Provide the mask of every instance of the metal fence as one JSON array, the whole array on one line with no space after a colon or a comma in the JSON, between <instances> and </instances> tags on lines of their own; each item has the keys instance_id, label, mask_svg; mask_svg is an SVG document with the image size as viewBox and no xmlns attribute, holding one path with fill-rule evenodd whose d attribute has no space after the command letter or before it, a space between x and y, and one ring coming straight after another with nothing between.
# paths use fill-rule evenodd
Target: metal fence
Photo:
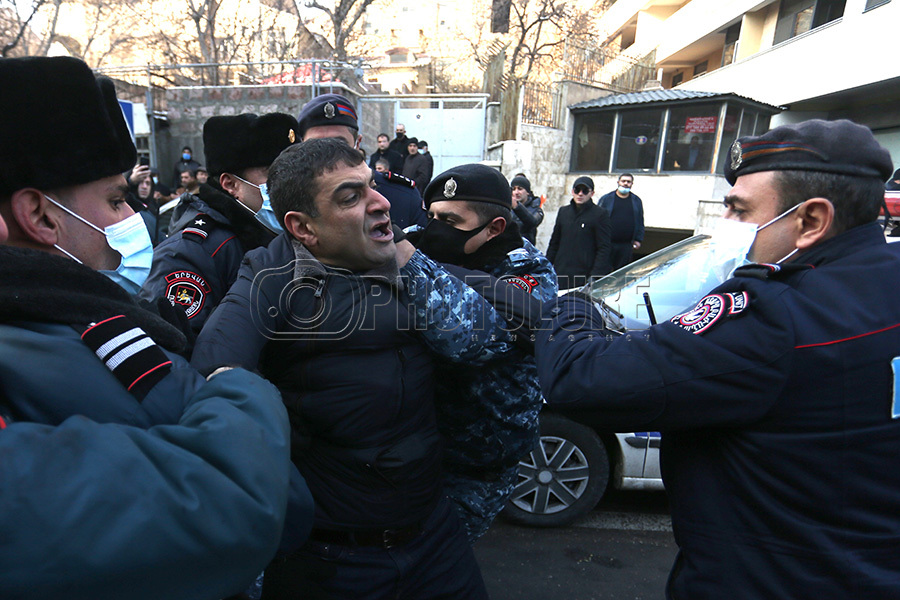
<instances>
[{"instance_id":1,"label":"metal fence","mask_svg":"<svg viewBox=\"0 0 900 600\"><path fill-rule=\"evenodd\" d=\"M522 114L521 123L557 128L562 128L561 88L558 84L548 85L527 82L521 87L522 99Z\"/></svg>"},{"instance_id":2,"label":"metal fence","mask_svg":"<svg viewBox=\"0 0 900 600\"><path fill-rule=\"evenodd\" d=\"M148 112L160 116L167 112L166 89L176 87L232 86L280 84L303 84L312 86L314 95L330 91L329 87L339 80L352 84L361 78L359 66L328 60L294 60L284 61L201 64L150 65L100 68L96 71L116 80L117 92L120 99L146 103Z\"/></svg>"},{"instance_id":3,"label":"metal fence","mask_svg":"<svg viewBox=\"0 0 900 600\"><path fill-rule=\"evenodd\" d=\"M601 85L615 91L623 93L639 91L647 81L654 79L656 74L655 50L639 60L623 55L618 49L607 47L588 47L566 42L564 56L565 78L582 83Z\"/></svg>"}]
</instances>

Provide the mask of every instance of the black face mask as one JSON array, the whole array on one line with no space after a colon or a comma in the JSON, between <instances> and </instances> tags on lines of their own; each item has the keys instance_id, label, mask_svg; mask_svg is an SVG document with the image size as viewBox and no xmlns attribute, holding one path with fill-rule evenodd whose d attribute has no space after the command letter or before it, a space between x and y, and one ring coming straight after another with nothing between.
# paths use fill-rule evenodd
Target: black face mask
<instances>
[{"instance_id":1,"label":"black face mask","mask_svg":"<svg viewBox=\"0 0 900 600\"><path fill-rule=\"evenodd\" d=\"M483 230L489 223L485 224L470 231L460 230L438 219L431 219L422 232L418 242L418 249L435 261L450 264L463 265L467 256L464 249L466 242Z\"/></svg>"}]
</instances>

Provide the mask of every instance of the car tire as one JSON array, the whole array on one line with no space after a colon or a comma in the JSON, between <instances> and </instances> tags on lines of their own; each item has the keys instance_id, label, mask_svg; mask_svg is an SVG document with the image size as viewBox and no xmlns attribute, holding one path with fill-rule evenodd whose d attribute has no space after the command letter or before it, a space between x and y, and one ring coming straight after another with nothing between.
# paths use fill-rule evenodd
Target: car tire
<instances>
[{"instance_id":1,"label":"car tire","mask_svg":"<svg viewBox=\"0 0 900 600\"><path fill-rule=\"evenodd\" d=\"M593 430L559 415L545 413L540 416L540 445L519 463L519 482L514 490L503 514L513 521L530 526L551 527L566 525L593 509L602 497L608 485L610 469L608 454L602 440Z\"/></svg>"}]
</instances>

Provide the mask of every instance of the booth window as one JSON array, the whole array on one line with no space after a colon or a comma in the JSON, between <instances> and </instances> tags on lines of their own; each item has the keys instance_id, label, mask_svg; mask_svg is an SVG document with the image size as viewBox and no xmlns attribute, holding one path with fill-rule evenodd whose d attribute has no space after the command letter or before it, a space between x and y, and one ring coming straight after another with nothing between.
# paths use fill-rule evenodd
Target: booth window
<instances>
[{"instance_id":1,"label":"booth window","mask_svg":"<svg viewBox=\"0 0 900 600\"><path fill-rule=\"evenodd\" d=\"M665 157L663 171L677 171L710 172L712 165L712 160L721 103L688 107L674 108L670 109L669 125L666 134Z\"/></svg>"},{"instance_id":2,"label":"booth window","mask_svg":"<svg viewBox=\"0 0 900 600\"><path fill-rule=\"evenodd\" d=\"M655 170L660 142L660 136L664 111L660 109L624 111L620 113L620 126L617 141L617 147L615 167L615 171L630 170Z\"/></svg>"},{"instance_id":3,"label":"booth window","mask_svg":"<svg viewBox=\"0 0 900 600\"><path fill-rule=\"evenodd\" d=\"M575 121L572 166L572 171L608 171L610 158L615 120L615 113L611 112L578 115Z\"/></svg>"}]
</instances>

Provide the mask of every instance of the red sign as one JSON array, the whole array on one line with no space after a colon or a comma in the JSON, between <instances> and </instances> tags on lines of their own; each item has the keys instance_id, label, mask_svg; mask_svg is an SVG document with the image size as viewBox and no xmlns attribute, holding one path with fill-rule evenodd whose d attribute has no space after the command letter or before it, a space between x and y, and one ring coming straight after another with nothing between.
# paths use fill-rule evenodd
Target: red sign
<instances>
[{"instance_id":1,"label":"red sign","mask_svg":"<svg viewBox=\"0 0 900 600\"><path fill-rule=\"evenodd\" d=\"M689 117L686 119L685 130L684 128L685 133L715 133L716 129L717 117L713 116L707 117Z\"/></svg>"}]
</instances>

